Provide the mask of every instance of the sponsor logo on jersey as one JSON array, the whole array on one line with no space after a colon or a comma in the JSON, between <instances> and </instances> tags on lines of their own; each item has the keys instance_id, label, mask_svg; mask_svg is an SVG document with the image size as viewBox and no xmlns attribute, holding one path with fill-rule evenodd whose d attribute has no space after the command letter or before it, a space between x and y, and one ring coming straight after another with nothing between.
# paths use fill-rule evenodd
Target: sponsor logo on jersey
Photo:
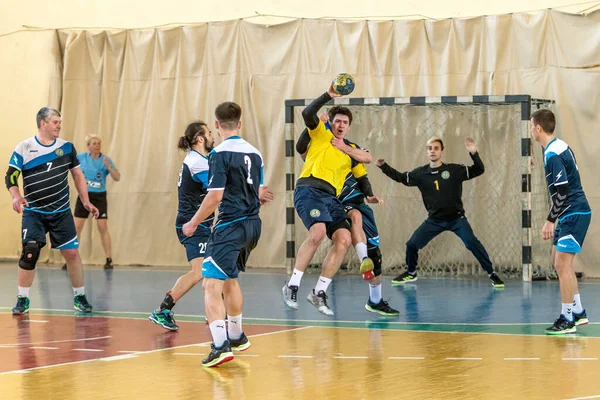
<instances>
[{"instance_id":1,"label":"sponsor logo on jersey","mask_svg":"<svg viewBox=\"0 0 600 400\"><path fill-rule=\"evenodd\" d=\"M54 151L54 153L59 157L60 157L64 155L64 150L61 148L59 148Z\"/></svg>"},{"instance_id":2,"label":"sponsor logo on jersey","mask_svg":"<svg viewBox=\"0 0 600 400\"><path fill-rule=\"evenodd\" d=\"M444 171L441 173L441 177L444 179L448 179L450 176L450 172L448 171Z\"/></svg>"}]
</instances>

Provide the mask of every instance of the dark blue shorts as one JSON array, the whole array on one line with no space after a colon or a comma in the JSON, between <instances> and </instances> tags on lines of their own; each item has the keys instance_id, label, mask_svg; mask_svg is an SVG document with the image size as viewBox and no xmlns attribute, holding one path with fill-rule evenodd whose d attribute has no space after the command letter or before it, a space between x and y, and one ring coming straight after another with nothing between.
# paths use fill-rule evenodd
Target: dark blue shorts
<instances>
[{"instance_id":1,"label":"dark blue shorts","mask_svg":"<svg viewBox=\"0 0 600 400\"><path fill-rule=\"evenodd\" d=\"M52 214L45 214L27 210L24 210L22 218L22 243L24 245L31 241L37 241L43 248L46 244L46 234L49 233L52 248L60 250L77 249L79 245L73 217L70 208L65 211Z\"/></svg>"},{"instance_id":2,"label":"dark blue shorts","mask_svg":"<svg viewBox=\"0 0 600 400\"><path fill-rule=\"evenodd\" d=\"M308 229L315 223L325 223L327 229L327 233L330 238L333 233L331 228L345 221L349 230L349 220L342 204L336 197L324 191L307 186L297 186L294 193L294 206L305 227Z\"/></svg>"},{"instance_id":3,"label":"dark blue shorts","mask_svg":"<svg viewBox=\"0 0 600 400\"><path fill-rule=\"evenodd\" d=\"M182 231L181 227L176 227L176 231L180 242L185 248L188 262L192 260L197 258L201 258L205 257L205 253L207 246L208 239L211 232L210 228L208 228L202 225L199 225L195 232L193 236L189 237L185 236Z\"/></svg>"},{"instance_id":4,"label":"dark blue shorts","mask_svg":"<svg viewBox=\"0 0 600 400\"><path fill-rule=\"evenodd\" d=\"M237 279L239 272L245 271L246 263L251 252L256 246L259 240L261 233L261 220L254 216L253 218L240 220L229 223L225 223L214 229L209 238L204 261L202 267L202 275L206 278L212 278L221 280L232 279Z\"/></svg>"},{"instance_id":5,"label":"dark blue shorts","mask_svg":"<svg viewBox=\"0 0 600 400\"><path fill-rule=\"evenodd\" d=\"M374 214L372 209L369 205L364 202L358 203L347 202L343 204L346 214L353 210L358 210L362 216L362 220L363 230L366 236L368 244L371 246L379 247L379 236L375 220Z\"/></svg>"},{"instance_id":6,"label":"dark blue shorts","mask_svg":"<svg viewBox=\"0 0 600 400\"><path fill-rule=\"evenodd\" d=\"M554 234L553 243L556 247L556 251L571 253L580 253L585 237L591 221L591 212L587 213L575 213L559 218L556 225Z\"/></svg>"}]
</instances>

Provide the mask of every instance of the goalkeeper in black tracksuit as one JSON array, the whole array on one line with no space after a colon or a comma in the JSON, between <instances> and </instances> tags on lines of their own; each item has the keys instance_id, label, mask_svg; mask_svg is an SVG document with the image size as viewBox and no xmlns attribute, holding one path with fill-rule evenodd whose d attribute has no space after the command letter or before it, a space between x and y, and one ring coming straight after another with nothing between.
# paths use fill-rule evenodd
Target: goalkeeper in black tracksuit
<instances>
[{"instance_id":1,"label":"goalkeeper in black tracksuit","mask_svg":"<svg viewBox=\"0 0 600 400\"><path fill-rule=\"evenodd\" d=\"M423 248L434 238L441 233L448 230L453 232L462 240L466 247L470 250L487 273L494 287L504 287L504 283L494 271L488 254L484 247L474 234L472 229L466 218L462 202L462 183L483 174L484 166L477 152L477 148L472 138L467 138L465 145L474 163L471 167L459 164L446 164L441 161L444 148L442 140L433 136L427 143L427 152L430 162L409 172L399 172L387 164L382 158L377 161L377 165L390 178L407 186L416 186L421 192L424 204L428 212L428 217L413 234L406 244L406 257L407 271L392 280L392 284L397 285L417 281L418 251Z\"/></svg>"}]
</instances>

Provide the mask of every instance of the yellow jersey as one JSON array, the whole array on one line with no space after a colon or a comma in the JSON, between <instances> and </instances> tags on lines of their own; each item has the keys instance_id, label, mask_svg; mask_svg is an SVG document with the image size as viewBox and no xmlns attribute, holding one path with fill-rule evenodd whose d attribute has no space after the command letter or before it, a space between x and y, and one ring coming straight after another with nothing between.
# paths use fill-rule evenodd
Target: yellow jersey
<instances>
[{"instance_id":1,"label":"yellow jersey","mask_svg":"<svg viewBox=\"0 0 600 400\"><path fill-rule=\"evenodd\" d=\"M349 156L340 150L334 147L331 142L334 137L333 133L327 128L323 121L319 121L318 125L315 130L308 129L311 140L302 170L299 179L308 178L316 178L329 184L335 191L336 198L341 194L347 175L352 172L353 168L360 164L364 170L364 165L358 163ZM366 170L358 172L359 176L366 174ZM357 148L355 144L347 142L351 146Z\"/></svg>"}]
</instances>

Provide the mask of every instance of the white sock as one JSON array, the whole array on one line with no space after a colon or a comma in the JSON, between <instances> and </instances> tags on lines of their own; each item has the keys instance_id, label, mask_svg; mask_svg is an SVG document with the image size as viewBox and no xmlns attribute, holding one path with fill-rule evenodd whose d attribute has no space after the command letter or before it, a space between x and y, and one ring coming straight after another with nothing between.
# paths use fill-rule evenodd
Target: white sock
<instances>
[{"instance_id":1,"label":"white sock","mask_svg":"<svg viewBox=\"0 0 600 400\"><path fill-rule=\"evenodd\" d=\"M370 293L369 298L372 304L379 304L382 298L382 284L377 285L373 285L369 284L369 289Z\"/></svg>"},{"instance_id":2,"label":"white sock","mask_svg":"<svg viewBox=\"0 0 600 400\"><path fill-rule=\"evenodd\" d=\"M225 327L225 320L215 320L209 325L211 333L215 347L220 348L224 343L227 339L227 333Z\"/></svg>"},{"instance_id":3,"label":"white sock","mask_svg":"<svg viewBox=\"0 0 600 400\"><path fill-rule=\"evenodd\" d=\"M356 248L357 255L360 261L361 261L365 258L368 257L367 248L367 247L366 243L359 242L361 243L356 244L355 248Z\"/></svg>"},{"instance_id":4,"label":"white sock","mask_svg":"<svg viewBox=\"0 0 600 400\"><path fill-rule=\"evenodd\" d=\"M74 296L81 295L85 295L84 286L76 288L74 286L73 288Z\"/></svg>"},{"instance_id":5,"label":"white sock","mask_svg":"<svg viewBox=\"0 0 600 400\"><path fill-rule=\"evenodd\" d=\"M580 297L580 294L576 294L574 295L573 308L573 313L580 314L582 313L584 309L583 309Z\"/></svg>"},{"instance_id":6,"label":"white sock","mask_svg":"<svg viewBox=\"0 0 600 400\"><path fill-rule=\"evenodd\" d=\"M322 276L320 276L314 290L315 294L318 294L320 290L321 291L326 292L332 280L332 279L327 278Z\"/></svg>"},{"instance_id":7,"label":"white sock","mask_svg":"<svg viewBox=\"0 0 600 400\"><path fill-rule=\"evenodd\" d=\"M241 336L243 332L242 327L242 314L241 314L237 316L229 316L228 314L228 330L229 338L232 339L239 339Z\"/></svg>"},{"instance_id":8,"label":"white sock","mask_svg":"<svg viewBox=\"0 0 600 400\"><path fill-rule=\"evenodd\" d=\"M564 315L568 321L573 321L573 317L572 313L573 305L570 303L562 303L562 315Z\"/></svg>"},{"instance_id":9,"label":"white sock","mask_svg":"<svg viewBox=\"0 0 600 400\"><path fill-rule=\"evenodd\" d=\"M300 285L301 280L304 273L304 272L294 269L294 270L287 285L290 286L295 286L299 287Z\"/></svg>"},{"instance_id":10,"label":"white sock","mask_svg":"<svg viewBox=\"0 0 600 400\"><path fill-rule=\"evenodd\" d=\"M18 296L21 296L29 298L30 287L22 287L18 286Z\"/></svg>"}]
</instances>

